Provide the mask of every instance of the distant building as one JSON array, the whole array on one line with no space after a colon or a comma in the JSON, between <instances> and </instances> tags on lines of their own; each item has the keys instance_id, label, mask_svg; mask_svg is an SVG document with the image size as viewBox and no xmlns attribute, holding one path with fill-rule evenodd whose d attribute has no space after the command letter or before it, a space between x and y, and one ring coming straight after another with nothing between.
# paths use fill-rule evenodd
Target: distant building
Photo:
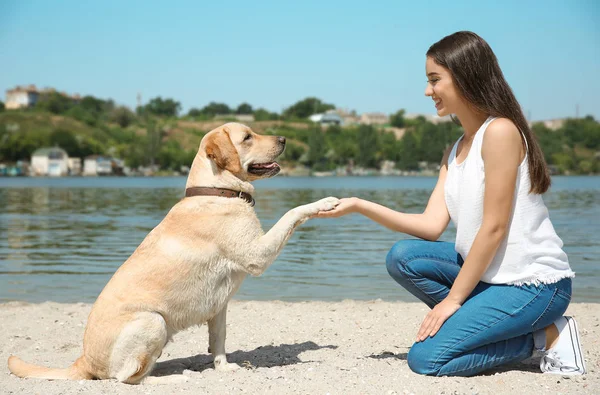
<instances>
[{"instance_id":1,"label":"distant building","mask_svg":"<svg viewBox=\"0 0 600 395\"><path fill-rule=\"evenodd\" d=\"M329 110L325 113L334 113L340 116L342 120L342 124L346 126L352 125L359 124L360 119L355 110L352 110L336 108L337 109Z\"/></svg>"},{"instance_id":2,"label":"distant building","mask_svg":"<svg viewBox=\"0 0 600 395\"><path fill-rule=\"evenodd\" d=\"M82 171L82 163L81 158L68 157L68 163L69 175L80 175Z\"/></svg>"},{"instance_id":3,"label":"distant building","mask_svg":"<svg viewBox=\"0 0 600 395\"><path fill-rule=\"evenodd\" d=\"M31 165L31 175L36 176L64 176L68 174L69 170L68 163L69 165L68 154L64 150L59 147L49 147L47 148L41 148L37 150L32 154Z\"/></svg>"},{"instance_id":4,"label":"distant building","mask_svg":"<svg viewBox=\"0 0 600 395\"><path fill-rule=\"evenodd\" d=\"M566 120L567 119L550 119L552 120L547 120L532 122L536 123L540 122L546 127L551 130L556 130L561 128L564 124ZM531 125L533 123L530 123L530 127Z\"/></svg>"},{"instance_id":5,"label":"distant building","mask_svg":"<svg viewBox=\"0 0 600 395\"><path fill-rule=\"evenodd\" d=\"M12 89L6 90L5 107L7 110L32 107L40 100L42 95L56 92L55 88L45 88L41 90L38 90L35 85L31 84L27 86L17 86ZM65 92L57 92L61 95L70 98L77 103L81 98L79 94L70 95Z\"/></svg>"},{"instance_id":6,"label":"distant building","mask_svg":"<svg viewBox=\"0 0 600 395\"><path fill-rule=\"evenodd\" d=\"M37 103L39 96L39 92L35 85L30 85L26 86L17 86L14 88L6 91L5 108L8 109L15 109L33 107Z\"/></svg>"},{"instance_id":7,"label":"distant building","mask_svg":"<svg viewBox=\"0 0 600 395\"><path fill-rule=\"evenodd\" d=\"M313 122L318 123L321 125L336 125L340 126L343 124L343 120L339 114L335 113L326 113L322 114L313 114L308 118Z\"/></svg>"},{"instance_id":8,"label":"distant building","mask_svg":"<svg viewBox=\"0 0 600 395\"><path fill-rule=\"evenodd\" d=\"M376 113L365 113L361 114L359 122L362 124L371 125L381 125L388 124L390 120L389 116L386 114L382 113L378 113L374 112Z\"/></svg>"},{"instance_id":9,"label":"distant building","mask_svg":"<svg viewBox=\"0 0 600 395\"><path fill-rule=\"evenodd\" d=\"M16 164L8 164L0 163L0 176L25 176L29 175L30 165L28 161L23 161L21 160L16 162Z\"/></svg>"},{"instance_id":10,"label":"distant building","mask_svg":"<svg viewBox=\"0 0 600 395\"><path fill-rule=\"evenodd\" d=\"M123 175L124 164L122 160L110 157L103 156L97 155L92 155L84 158L83 175L86 176L95 176L118 175Z\"/></svg>"}]
</instances>

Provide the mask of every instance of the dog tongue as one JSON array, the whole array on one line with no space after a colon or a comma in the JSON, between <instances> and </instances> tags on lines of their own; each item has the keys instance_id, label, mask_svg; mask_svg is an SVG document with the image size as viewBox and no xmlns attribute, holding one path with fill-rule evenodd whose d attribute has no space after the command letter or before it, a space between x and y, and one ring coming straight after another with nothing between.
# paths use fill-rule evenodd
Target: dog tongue
<instances>
[{"instance_id":1,"label":"dog tongue","mask_svg":"<svg viewBox=\"0 0 600 395\"><path fill-rule=\"evenodd\" d=\"M271 162L269 163L255 164L254 167L263 168L272 168L278 165L277 164L276 162Z\"/></svg>"}]
</instances>

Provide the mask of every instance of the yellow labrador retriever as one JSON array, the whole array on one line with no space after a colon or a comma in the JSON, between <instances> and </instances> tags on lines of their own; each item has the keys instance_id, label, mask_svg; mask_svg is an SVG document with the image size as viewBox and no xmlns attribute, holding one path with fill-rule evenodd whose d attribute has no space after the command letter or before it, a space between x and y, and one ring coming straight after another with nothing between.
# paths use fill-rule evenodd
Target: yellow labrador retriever
<instances>
[{"instance_id":1,"label":"yellow labrador retriever","mask_svg":"<svg viewBox=\"0 0 600 395\"><path fill-rule=\"evenodd\" d=\"M254 210L251 181L276 175L280 169L275 160L285 149L285 137L256 135L247 125L229 123L210 132L203 138L187 179L186 195L147 236L127 261L119 268L100 294L92 308L84 335L83 355L68 368L54 369L29 364L14 356L9 357L8 368L16 376L52 379L114 379L127 383L185 381L185 375L161 377L148 376L166 344L174 334L191 326L208 323L209 345L216 370L235 370L239 365L227 363L225 349L227 303L248 274L261 275L277 257L297 226L319 212L333 209L340 201L331 197L289 210L265 235Z\"/></svg>"}]
</instances>

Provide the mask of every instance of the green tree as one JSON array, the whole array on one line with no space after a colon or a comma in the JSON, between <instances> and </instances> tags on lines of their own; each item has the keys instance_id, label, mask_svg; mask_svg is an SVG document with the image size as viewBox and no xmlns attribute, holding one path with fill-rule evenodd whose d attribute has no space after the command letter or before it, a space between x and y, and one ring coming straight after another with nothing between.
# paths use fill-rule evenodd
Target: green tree
<instances>
[{"instance_id":1,"label":"green tree","mask_svg":"<svg viewBox=\"0 0 600 395\"><path fill-rule=\"evenodd\" d=\"M534 123L531 128L533 132L537 139L545 159L548 164L554 164L554 155L562 152L563 148L563 142L560 133L553 131L548 128L542 123Z\"/></svg>"},{"instance_id":2,"label":"green tree","mask_svg":"<svg viewBox=\"0 0 600 395\"><path fill-rule=\"evenodd\" d=\"M263 108L260 108L255 111L254 112L254 118L256 121L277 120L279 119L279 115L276 113L269 112L269 111Z\"/></svg>"},{"instance_id":3,"label":"green tree","mask_svg":"<svg viewBox=\"0 0 600 395\"><path fill-rule=\"evenodd\" d=\"M135 114L128 108L124 106L119 106L111 111L109 119L113 122L117 123L120 127L125 128L132 124L136 118Z\"/></svg>"},{"instance_id":4,"label":"green tree","mask_svg":"<svg viewBox=\"0 0 600 395\"><path fill-rule=\"evenodd\" d=\"M307 158L307 164L315 170L323 170L327 168L327 161L326 157L327 149L325 142L325 137L323 132L320 127L316 126L309 130L309 135L308 142L309 150Z\"/></svg>"},{"instance_id":5,"label":"green tree","mask_svg":"<svg viewBox=\"0 0 600 395\"><path fill-rule=\"evenodd\" d=\"M73 99L57 92L48 92L40 95L38 100L35 106L38 109L56 114L64 114L75 105Z\"/></svg>"},{"instance_id":6,"label":"green tree","mask_svg":"<svg viewBox=\"0 0 600 395\"><path fill-rule=\"evenodd\" d=\"M5 106L4 102L0 101L0 112L4 111L5 110Z\"/></svg>"},{"instance_id":7,"label":"green tree","mask_svg":"<svg viewBox=\"0 0 600 395\"><path fill-rule=\"evenodd\" d=\"M378 147L378 132L370 125L360 125L357 136L358 154L357 163L362 166L370 168L378 167L378 163L379 159L377 155Z\"/></svg>"},{"instance_id":8,"label":"green tree","mask_svg":"<svg viewBox=\"0 0 600 395\"><path fill-rule=\"evenodd\" d=\"M243 102L245 103L241 103L237 108L235 112L237 114L251 114L253 113L253 109L251 105L247 103Z\"/></svg>"},{"instance_id":9,"label":"green tree","mask_svg":"<svg viewBox=\"0 0 600 395\"><path fill-rule=\"evenodd\" d=\"M343 129L337 125L332 125L327 130L325 134L328 150L329 148L329 160L338 166L346 166L351 159L355 161L358 156L358 147L356 143L357 130L355 128L349 129Z\"/></svg>"},{"instance_id":10,"label":"green tree","mask_svg":"<svg viewBox=\"0 0 600 395\"><path fill-rule=\"evenodd\" d=\"M181 109L181 103L170 98L166 99L161 99L163 98L159 96L150 100L142 109L142 112L158 116L172 117L176 117Z\"/></svg>"},{"instance_id":11,"label":"green tree","mask_svg":"<svg viewBox=\"0 0 600 395\"><path fill-rule=\"evenodd\" d=\"M146 164L153 166L158 155L160 149L160 145L163 137L164 136L164 132L155 121L151 120L147 120L147 149Z\"/></svg>"},{"instance_id":12,"label":"green tree","mask_svg":"<svg viewBox=\"0 0 600 395\"><path fill-rule=\"evenodd\" d=\"M299 161L301 157L305 154L306 150L303 145L296 143L298 142L290 141L286 145L285 151L281 157L282 161L288 161L295 162Z\"/></svg>"},{"instance_id":13,"label":"green tree","mask_svg":"<svg viewBox=\"0 0 600 395\"><path fill-rule=\"evenodd\" d=\"M575 169L575 163L576 165L575 159L572 154L573 153L567 152L561 152L553 155L552 159L552 163L556 165L559 169L561 173L570 172Z\"/></svg>"},{"instance_id":14,"label":"green tree","mask_svg":"<svg viewBox=\"0 0 600 395\"><path fill-rule=\"evenodd\" d=\"M188 111L187 116L192 117L197 117L201 115L202 115L202 111L200 109L196 108L192 108Z\"/></svg>"},{"instance_id":15,"label":"green tree","mask_svg":"<svg viewBox=\"0 0 600 395\"><path fill-rule=\"evenodd\" d=\"M66 151L70 157L81 157L81 151L79 143L75 135L71 132L67 130L59 129L55 129L50 135L50 145L54 146L58 146Z\"/></svg>"},{"instance_id":16,"label":"green tree","mask_svg":"<svg viewBox=\"0 0 600 395\"><path fill-rule=\"evenodd\" d=\"M324 103L319 99L314 97L308 97L296 103L284 110L283 117L290 118L307 118L311 115L321 113L331 109L335 109L335 105Z\"/></svg>"},{"instance_id":17,"label":"green tree","mask_svg":"<svg viewBox=\"0 0 600 395\"><path fill-rule=\"evenodd\" d=\"M390 117L390 124L395 127L402 128L406 127L406 122L404 117L405 113L405 109L400 109Z\"/></svg>"},{"instance_id":18,"label":"green tree","mask_svg":"<svg viewBox=\"0 0 600 395\"><path fill-rule=\"evenodd\" d=\"M395 133L386 132L379 135L379 143L381 155L382 159L391 161L398 162L400 155L401 144L394 134Z\"/></svg>"},{"instance_id":19,"label":"green tree","mask_svg":"<svg viewBox=\"0 0 600 395\"><path fill-rule=\"evenodd\" d=\"M65 115L78 120L88 125L93 126L97 124L98 120L97 115L85 110L84 108L76 104L63 114Z\"/></svg>"},{"instance_id":20,"label":"green tree","mask_svg":"<svg viewBox=\"0 0 600 395\"><path fill-rule=\"evenodd\" d=\"M97 117L104 113L108 106L106 101L97 98L93 96L87 95L82 98L79 102L78 105L85 110L93 114Z\"/></svg>"},{"instance_id":21,"label":"green tree","mask_svg":"<svg viewBox=\"0 0 600 395\"><path fill-rule=\"evenodd\" d=\"M31 160L32 153L37 149L49 145L49 136L45 131L37 130L30 130L23 132L7 131L3 126L0 130L0 162L2 161L15 162L19 160Z\"/></svg>"},{"instance_id":22,"label":"green tree","mask_svg":"<svg viewBox=\"0 0 600 395\"><path fill-rule=\"evenodd\" d=\"M418 142L415 154L419 161L425 161L431 163L440 163L447 145L447 139L443 128L430 122L424 122L415 127L415 136Z\"/></svg>"},{"instance_id":23,"label":"green tree","mask_svg":"<svg viewBox=\"0 0 600 395\"><path fill-rule=\"evenodd\" d=\"M228 105L224 104L225 103L210 102L210 103L201 109L201 113L206 116L213 117L218 114L231 114L232 112Z\"/></svg>"},{"instance_id":24,"label":"green tree","mask_svg":"<svg viewBox=\"0 0 600 395\"><path fill-rule=\"evenodd\" d=\"M416 138L414 132L409 130L403 136L401 143L401 153L400 158L397 165L398 168L408 170L414 170L418 169L418 164L419 158L417 153L418 147L418 143Z\"/></svg>"},{"instance_id":25,"label":"green tree","mask_svg":"<svg viewBox=\"0 0 600 395\"><path fill-rule=\"evenodd\" d=\"M159 164L162 169L167 169L176 171L180 171L181 165L190 166L195 156L196 152L192 150L185 152L177 141L171 140L161 145L157 158Z\"/></svg>"}]
</instances>

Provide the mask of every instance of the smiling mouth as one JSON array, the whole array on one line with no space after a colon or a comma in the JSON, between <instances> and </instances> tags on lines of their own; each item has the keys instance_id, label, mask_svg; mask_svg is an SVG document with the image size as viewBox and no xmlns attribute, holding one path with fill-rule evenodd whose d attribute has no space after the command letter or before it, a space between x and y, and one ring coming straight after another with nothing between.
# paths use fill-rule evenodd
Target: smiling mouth
<instances>
[{"instance_id":1,"label":"smiling mouth","mask_svg":"<svg viewBox=\"0 0 600 395\"><path fill-rule=\"evenodd\" d=\"M251 173L255 175L274 175L278 173L281 169L277 162L269 162L265 163L257 163L249 165L248 170Z\"/></svg>"}]
</instances>

